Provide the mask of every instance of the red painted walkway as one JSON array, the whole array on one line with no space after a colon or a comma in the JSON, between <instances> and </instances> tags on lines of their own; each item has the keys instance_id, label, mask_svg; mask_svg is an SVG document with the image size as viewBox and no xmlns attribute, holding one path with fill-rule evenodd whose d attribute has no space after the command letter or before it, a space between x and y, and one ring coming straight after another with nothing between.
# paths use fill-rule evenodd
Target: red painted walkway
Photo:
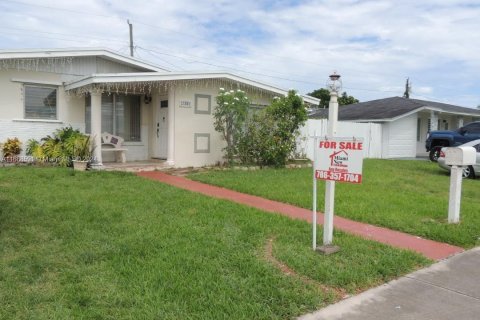
<instances>
[{"instance_id":1,"label":"red painted walkway","mask_svg":"<svg viewBox=\"0 0 480 320\"><path fill-rule=\"evenodd\" d=\"M169 175L158 171L152 172L141 172L137 175L150 179L155 180L180 188L196 192L216 198L225 199L238 203L257 208L269 212L278 213L292 218L305 220L311 222L312 220L312 214L311 210L306 209L283 203L222 188L190 180L182 177ZM429 258L437 260L443 259L460 252L464 251L462 248L426 239L381 227L353 221L339 216L334 216L334 225L337 229L396 247L415 251ZM323 224L323 214L318 212L318 223Z\"/></svg>"}]
</instances>

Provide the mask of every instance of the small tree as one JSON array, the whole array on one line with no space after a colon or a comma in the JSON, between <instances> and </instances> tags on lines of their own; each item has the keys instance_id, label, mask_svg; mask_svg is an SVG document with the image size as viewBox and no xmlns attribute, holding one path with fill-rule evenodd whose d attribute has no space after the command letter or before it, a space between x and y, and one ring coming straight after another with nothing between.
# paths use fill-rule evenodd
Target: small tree
<instances>
[{"instance_id":1,"label":"small tree","mask_svg":"<svg viewBox=\"0 0 480 320\"><path fill-rule=\"evenodd\" d=\"M350 96L345 92L343 92L341 96L338 99L338 104L341 106L345 105L354 104L359 102L360 101L352 96Z\"/></svg>"},{"instance_id":2,"label":"small tree","mask_svg":"<svg viewBox=\"0 0 480 320\"><path fill-rule=\"evenodd\" d=\"M329 90L325 89L326 88L322 88L313 91L307 95L320 99L319 108L329 108L330 94ZM338 103L340 106L352 104L357 103L360 101L354 97L347 94L347 92L343 92L339 98L338 99Z\"/></svg>"},{"instance_id":3,"label":"small tree","mask_svg":"<svg viewBox=\"0 0 480 320\"><path fill-rule=\"evenodd\" d=\"M302 99L297 95L295 91L290 91L286 97L274 99L271 105L258 114L254 115L247 125L246 130L239 143L240 159L243 163L255 163L261 165L269 165L280 166L285 164L288 158L294 151L296 147L296 141L299 127L304 124L307 119L307 109Z\"/></svg>"},{"instance_id":4,"label":"small tree","mask_svg":"<svg viewBox=\"0 0 480 320\"><path fill-rule=\"evenodd\" d=\"M307 95L320 99L319 106L317 107L322 108L327 108L329 107L330 93L327 89L323 88L321 88L319 89L315 90Z\"/></svg>"},{"instance_id":5,"label":"small tree","mask_svg":"<svg viewBox=\"0 0 480 320\"><path fill-rule=\"evenodd\" d=\"M220 132L227 144L225 148L225 157L228 163L232 164L238 153L238 148L237 143L244 130L244 125L248 114L248 110L250 103L244 91L240 90L233 90L227 91L220 87L219 95L216 98L217 105L213 113L214 119L214 127L216 131Z\"/></svg>"}]
</instances>

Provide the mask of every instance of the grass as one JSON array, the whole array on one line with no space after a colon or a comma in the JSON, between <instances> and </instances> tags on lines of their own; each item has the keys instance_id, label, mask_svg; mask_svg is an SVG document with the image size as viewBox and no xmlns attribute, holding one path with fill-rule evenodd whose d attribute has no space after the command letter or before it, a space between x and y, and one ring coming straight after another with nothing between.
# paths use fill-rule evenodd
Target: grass
<instances>
[{"instance_id":1,"label":"grass","mask_svg":"<svg viewBox=\"0 0 480 320\"><path fill-rule=\"evenodd\" d=\"M397 230L435 240L469 248L480 244L480 180L463 180L461 223L457 225L447 224L449 181L449 175L434 163L425 161L383 160L365 159L364 164L363 183L359 185L340 183L336 184L335 212L340 216ZM212 171L189 175L192 179L291 204L306 208L312 208L312 169L268 169L257 171ZM318 181L318 209L324 211L324 181Z\"/></svg>"},{"instance_id":2,"label":"grass","mask_svg":"<svg viewBox=\"0 0 480 320\"><path fill-rule=\"evenodd\" d=\"M336 291L357 292L384 282L431 263L419 255L337 232L334 237L343 250L334 255L322 256L310 251L310 226L306 223L267 213L226 201L213 199L127 174L102 172L76 173L62 168L5 168L0 171L0 302L0 319L280 319L291 318L324 306L337 300ZM298 276L287 276L266 257L265 246L274 237L273 256L294 269ZM306 276L311 282L302 281Z\"/></svg>"}]
</instances>

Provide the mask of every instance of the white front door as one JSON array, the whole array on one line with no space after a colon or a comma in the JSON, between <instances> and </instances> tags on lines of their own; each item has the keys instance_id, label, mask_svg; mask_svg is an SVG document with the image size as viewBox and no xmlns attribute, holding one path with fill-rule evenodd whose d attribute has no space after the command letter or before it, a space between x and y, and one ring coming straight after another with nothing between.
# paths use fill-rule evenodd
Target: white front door
<instances>
[{"instance_id":1,"label":"white front door","mask_svg":"<svg viewBox=\"0 0 480 320\"><path fill-rule=\"evenodd\" d=\"M156 144L155 151L156 149L155 156L156 158L167 159L168 139L168 100L161 100L157 107L155 127L155 134Z\"/></svg>"}]
</instances>

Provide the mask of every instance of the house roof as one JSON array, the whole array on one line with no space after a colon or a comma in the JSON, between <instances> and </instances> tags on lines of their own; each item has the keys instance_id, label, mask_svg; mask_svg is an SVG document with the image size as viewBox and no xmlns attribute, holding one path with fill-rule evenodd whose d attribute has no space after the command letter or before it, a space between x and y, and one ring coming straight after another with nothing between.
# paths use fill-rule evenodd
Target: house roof
<instances>
[{"instance_id":1,"label":"house roof","mask_svg":"<svg viewBox=\"0 0 480 320\"><path fill-rule=\"evenodd\" d=\"M480 110L442 103L430 101L397 97L380 99L364 102L343 106L339 108L338 119L344 121L376 121L380 122L391 121L424 110L431 110L445 113L449 113L459 115L476 116L480 117ZM310 118L324 118L328 117L328 109L321 109L310 114Z\"/></svg>"},{"instance_id":2,"label":"house roof","mask_svg":"<svg viewBox=\"0 0 480 320\"><path fill-rule=\"evenodd\" d=\"M173 72L163 73L153 72L151 73L129 73L107 74L95 74L78 79L77 79L66 84L65 89L68 90L72 90L86 86L97 84L120 83L143 82L168 81L192 80L215 79L224 79L242 83L246 85L265 90L275 94L284 95L288 93L288 90L283 89L261 82L230 73L226 72ZM302 95L302 97L306 103L318 105L320 100L310 96Z\"/></svg>"},{"instance_id":3,"label":"house roof","mask_svg":"<svg viewBox=\"0 0 480 320\"><path fill-rule=\"evenodd\" d=\"M47 58L77 57L94 56L100 56L106 59L127 65L133 66L149 72L94 74L80 78L66 84L66 90L70 90L94 84L111 83L158 81L194 80L205 79L227 79L277 94L284 95L289 91L261 82L243 77L227 72L171 72L154 64L121 54L105 48L65 48L63 49L28 49L6 50L0 50L0 60L5 59L24 59ZM307 104L318 105L320 100L311 96L303 95L302 97Z\"/></svg>"},{"instance_id":4,"label":"house roof","mask_svg":"<svg viewBox=\"0 0 480 320\"><path fill-rule=\"evenodd\" d=\"M108 60L142 69L146 71L161 72L170 71L163 68L142 60L124 55L105 48L64 48L62 49L27 49L5 50L0 50L0 60L5 59L23 59L46 58L78 57L93 56L100 56Z\"/></svg>"}]
</instances>

